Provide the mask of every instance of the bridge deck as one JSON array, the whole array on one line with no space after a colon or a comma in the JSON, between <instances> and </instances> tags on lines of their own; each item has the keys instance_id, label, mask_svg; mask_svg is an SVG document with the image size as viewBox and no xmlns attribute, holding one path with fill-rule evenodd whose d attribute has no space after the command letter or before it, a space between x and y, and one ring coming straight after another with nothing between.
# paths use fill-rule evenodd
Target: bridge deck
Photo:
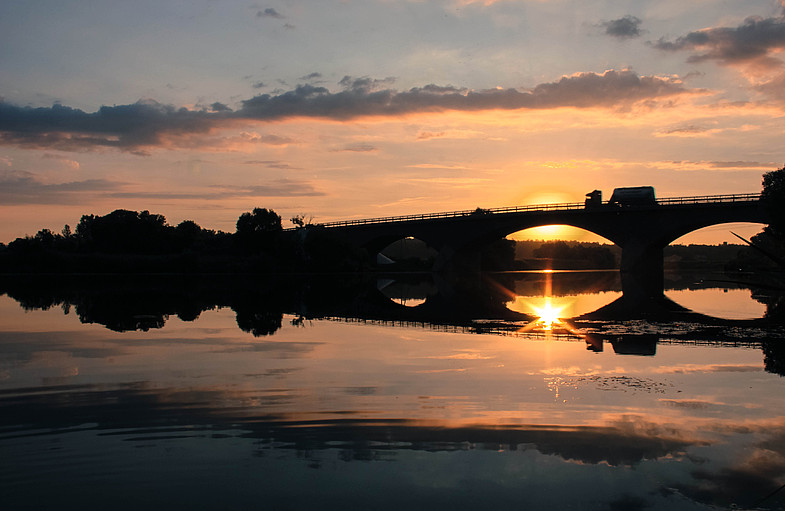
<instances>
[{"instance_id":1,"label":"bridge deck","mask_svg":"<svg viewBox=\"0 0 785 511\"><path fill-rule=\"evenodd\" d=\"M454 218L474 215L501 214L532 212L550 212L576 210L586 210L586 202L566 203L543 204L481 209L455 211L396 216L379 217L362 219L355 219L327 222L320 225L326 227L336 227L416 221L421 220ZM687 205L714 204L746 202L752 202L760 200L760 193L747 193L745 194L735 194L658 198L655 204L650 205L630 206L624 207L647 208ZM596 207L609 207L606 203Z\"/></svg>"}]
</instances>

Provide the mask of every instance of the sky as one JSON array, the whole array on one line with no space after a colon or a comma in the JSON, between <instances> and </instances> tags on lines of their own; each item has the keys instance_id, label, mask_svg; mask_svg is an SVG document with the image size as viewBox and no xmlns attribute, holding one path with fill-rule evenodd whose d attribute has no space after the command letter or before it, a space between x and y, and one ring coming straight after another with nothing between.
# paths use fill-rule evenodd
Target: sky
<instances>
[{"instance_id":1,"label":"sky","mask_svg":"<svg viewBox=\"0 0 785 511\"><path fill-rule=\"evenodd\" d=\"M83 214L105 214L119 208L163 214L172 226L189 218L203 227L233 232L239 215L258 206L276 210L285 221L298 214L318 223L333 220L557 202L582 202L587 191L602 189L607 200L614 187L652 185L659 197L759 192L762 174L785 165L785 5L776 0L577 0L445 0L139 1L34 0L0 2L0 242L77 223ZM693 242L737 242L725 225L694 235ZM760 228L747 225L733 230L750 236Z\"/></svg>"}]
</instances>

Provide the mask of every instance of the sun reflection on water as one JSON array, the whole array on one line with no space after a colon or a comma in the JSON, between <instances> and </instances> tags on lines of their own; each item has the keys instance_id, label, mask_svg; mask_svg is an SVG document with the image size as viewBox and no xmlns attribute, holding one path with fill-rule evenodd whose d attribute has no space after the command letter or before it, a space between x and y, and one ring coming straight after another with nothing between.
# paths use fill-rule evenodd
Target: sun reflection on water
<instances>
[{"instance_id":1,"label":"sun reflection on water","mask_svg":"<svg viewBox=\"0 0 785 511\"><path fill-rule=\"evenodd\" d=\"M537 330L539 331L550 332L563 326L560 317L562 313L571 303L564 299L557 299L558 304L554 302L554 298L552 295L552 270L544 270L545 278L543 294L536 302L542 300L541 305L537 303L527 300L522 303L526 309L537 316L537 319L531 322L524 327L525 331Z\"/></svg>"},{"instance_id":2,"label":"sun reflection on water","mask_svg":"<svg viewBox=\"0 0 785 511\"><path fill-rule=\"evenodd\" d=\"M530 305L538 317L535 327L544 330L551 330L562 323L559 318L559 314L567 307L567 303L561 306L555 306L552 302L552 298L548 296L549 297L545 297L545 304L541 307Z\"/></svg>"}]
</instances>

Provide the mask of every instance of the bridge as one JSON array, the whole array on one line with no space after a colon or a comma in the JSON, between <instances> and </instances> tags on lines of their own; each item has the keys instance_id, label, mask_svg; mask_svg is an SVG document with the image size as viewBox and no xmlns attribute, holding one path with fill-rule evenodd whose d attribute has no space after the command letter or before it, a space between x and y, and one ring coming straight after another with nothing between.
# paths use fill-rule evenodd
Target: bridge
<instances>
[{"instance_id":1,"label":"bridge","mask_svg":"<svg viewBox=\"0 0 785 511\"><path fill-rule=\"evenodd\" d=\"M551 225L566 225L584 229L607 239L621 248L621 275L654 277L654 285L661 289L664 247L684 235L701 228L719 224L735 222L768 223L768 217L761 205L759 193L660 198L648 203L620 204L604 203L595 204L579 203L546 204L385 217L328 222L321 225L352 243L365 248L372 254L376 254L395 241L411 236L425 242L439 252L433 267L438 271L447 268L455 254L479 249L514 232L530 228Z\"/></svg>"}]
</instances>

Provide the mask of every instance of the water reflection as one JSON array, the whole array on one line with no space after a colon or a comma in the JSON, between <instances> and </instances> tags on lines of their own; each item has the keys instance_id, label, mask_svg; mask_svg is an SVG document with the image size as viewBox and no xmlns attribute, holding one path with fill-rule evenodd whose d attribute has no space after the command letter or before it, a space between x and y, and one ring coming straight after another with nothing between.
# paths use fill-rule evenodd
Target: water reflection
<instances>
[{"instance_id":1,"label":"water reflection","mask_svg":"<svg viewBox=\"0 0 785 511\"><path fill-rule=\"evenodd\" d=\"M752 298L750 289L740 288L729 288L717 287L706 289L671 290L664 293L666 297L683 306L695 312L714 317L730 319L752 319L765 317L767 310L766 304L757 301Z\"/></svg>"},{"instance_id":2,"label":"water reflection","mask_svg":"<svg viewBox=\"0 0 785 511\"><path fill-rule=\"evenodd\" d=\"M785 480L784 336L777 322L725 320L691 313L662 297L633 311L616 273L523 273L474 275L458 282L409 275L386 279L291 280L287 279L124 280L87 282L4 281L0 301L0 483L5 508L113 508L166 507L195 509L263 507L286 509L443 509L512 508L636 509L781 508L785 501L777 490ZM552 321L535 311L550 300L552 310L568 304ZM670 283L684 289L706 279L692 277ZM741 300L743 293L715 292Z\"/></svg>"},{"instance_id":3,"label":"water reflection","mask_svg":"<svg viewBox=\"0 0 785 511\"><path fill-rule=\"evenodd\" d=\"M268 336L280 328L280 316L285 312L299 314L307 318L335 316L461 324L478 319L515 320L545 319L544 323L553 324L556 319L584 318L621 319L643 318L684 319L686 313L694 321L764 319L779 301L738 284L703 280L703 276L683 277L673 281L664 294L652 296L625 288L617 271L531 271L471 275L467 278L446 280L437 276L415 274L365 278L361 277L328 279L223 277L219 279L163 277L99 279L58 279L6 278L0 281L0 291L15 299L27 310L61 307L66 315L73 309L83 323L100 323L115 331L146 330L162 327L170 316L192 322L205 311L227 306L236 312L238 325L244 330Z\"/></svg>"}]
</instances>

